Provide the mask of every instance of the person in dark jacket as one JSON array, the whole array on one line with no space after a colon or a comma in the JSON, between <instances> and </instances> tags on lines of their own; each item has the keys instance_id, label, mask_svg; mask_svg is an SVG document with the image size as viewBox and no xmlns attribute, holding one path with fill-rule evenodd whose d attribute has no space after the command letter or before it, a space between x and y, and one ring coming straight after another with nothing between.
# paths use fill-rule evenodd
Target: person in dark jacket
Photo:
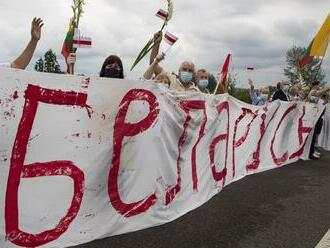
<instances>
[{"instance_id":1,"label":"person in dark jacket","mask_svg":"<svg viewBox=\"0 0 330 248\"><path fill-rule=\"evenodd\" d=\"M287 93L290 87L290 82L288 81L279 81L277 85L277 89L274 93L272 97L272 101L278 100L278 99L282 101L290 101L290 99Z\"/></svg>"}]
</instances>

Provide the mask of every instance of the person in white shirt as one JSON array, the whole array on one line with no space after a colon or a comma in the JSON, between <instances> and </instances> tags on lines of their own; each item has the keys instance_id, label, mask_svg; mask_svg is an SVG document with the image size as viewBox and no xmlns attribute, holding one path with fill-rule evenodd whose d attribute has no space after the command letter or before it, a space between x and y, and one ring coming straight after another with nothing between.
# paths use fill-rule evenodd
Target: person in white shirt
<instances>
[{"instance_id":1,"label":"person in white shirt","mask_svg":"<svg viewBox=\"0 0 330 248\"><path fill-rule=\"evenodd\" d=\"M17 57L13 62L9 63L0 63L0 67L4 67L20 69L24 69L27 67L31 60L39 40L40 40L41 34L41 30L44 24L43 25L43 20L39 18L34 18L31 25L31 38L27 46L22 53L22 54Z\"/></svg>"},{"instance_id":2,"label":"person in white shirt","mask_svg":"<svg viewBox=\"0 0 330 248\"><path fill-rule=\"evenodd\" d=\"M152 50L150 58L150 64L152 67L152 74L149 74L144 78L148 80L152 78L154 73L156 78L157 74L166 73L170 79L171 83L170 84L170 89L175 91L179 91L183 92L190 91L201 92L195 85L195 67L193 63L188 61L183 62L180 66L178 76L174 73L168 73L157 63L161 62L156 59L158 55L160 44L162 40L162 32L157 32L154 36L154 42L155 44Z\"/></svg>"}]
</instances>

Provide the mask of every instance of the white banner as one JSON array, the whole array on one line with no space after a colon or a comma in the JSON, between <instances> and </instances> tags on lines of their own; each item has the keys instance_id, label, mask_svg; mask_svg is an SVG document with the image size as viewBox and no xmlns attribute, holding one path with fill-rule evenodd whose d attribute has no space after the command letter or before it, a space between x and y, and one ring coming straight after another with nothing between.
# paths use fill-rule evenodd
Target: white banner
<instances>
[{"instance_id":1,"label":"white banner","mask_svg":"<svg viewBox=\"0 0 330 248\"><path fill-rule=\"evenodd\" d=\"M259 107L246 104L226 95L216 96L198 93L177 94L160 90L156 83L146 82L82 77L0 69L0 247L67 247L102 238L155 226L169 222L198 207L218 193L227 185L247 175L279 167L296 161L303 156L304 145L320 113L314 104L275 102L264 107Z\"/></svg>"}]
</instances>

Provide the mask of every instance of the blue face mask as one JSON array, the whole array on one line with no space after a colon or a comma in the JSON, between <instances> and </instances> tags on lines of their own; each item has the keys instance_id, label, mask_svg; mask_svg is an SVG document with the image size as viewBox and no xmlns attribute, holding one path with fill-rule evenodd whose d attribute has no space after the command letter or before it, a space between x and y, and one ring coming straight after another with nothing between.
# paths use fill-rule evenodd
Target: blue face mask
<instances>
[{"instance_id":1,"label":"blue face mask","mask_svg":"<svg viewBox=\"0 0 330 248\"><path fill-rule=\"evenodd\" d=\"M104 77L111 78L120 78L120 76L121 70L114 68L106 68L104 72Z\"/></svg>"},{"instance_id":2,"label":"blue face mask","mask_svg":"<svg viewBox=\"0 0 330 248\"><path fill-rule=\"evenodd\" d=\"M260 94L260 96L259 96L261 100L266 101L268 100L268 94Z\"/></svg>"},{"instance_id":3,"label":"blue face mask","mask_svg":"<svg viewBox=\"0 0 330 248\"><path fill-rule=\"evenodd\" d=\"M191 82L193 77L193 76L192 72L188 72L182 71L180 73L180 80L185 83Z\"/></svg>"},{"instance_id":4,"label":"blue face mask","mask_svg":"<svg viewBox=\"0 0 330 248\"><path fill-rule=\"evenodd\" d=\"M199 80L198 84L200 88L204 89L208 86L209 82L207 79L201 79L203 80Z\"/></svg>"}]
</instances>

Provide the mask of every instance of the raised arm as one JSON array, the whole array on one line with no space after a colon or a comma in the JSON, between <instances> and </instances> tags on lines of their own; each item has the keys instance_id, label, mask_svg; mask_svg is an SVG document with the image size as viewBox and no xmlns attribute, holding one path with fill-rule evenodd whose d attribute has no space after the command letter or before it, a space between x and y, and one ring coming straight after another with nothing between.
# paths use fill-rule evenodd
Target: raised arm
<instances>
[{"instance_id":1,"label":"raised arm","mask_svg":"<svg viewBox=\"0 0 330 248\"><path fill-rule=\"evenodd\" d=\"M248 83L250 87L250 92L254 91L254 87L255 88L252 80L250 79L248 79Z\"/></svg>"},{"instance_id":2,"label":"raised arm","mask_svg":"<svg viewBox=\"0 0 330 248\"><path fill-rule=\"evenodd\" d=\"M151 65L155 60L157 56L159 53L160 44L162 40L162 32L160 31L154 34L154 44L155 44L151 52L149 64ZM154 67L153 71L155 74L156 75L160 74L162 72L163 68L157 63Z\"/></svg>"},{"instance_id":3,"label":"raised arm","mask_svg":"<svg viewBox=\"0 0 330 248\"><path fill-rule=\"evenodd\" d=\"M11 63L11 67L14 68L20 69L24 69L27 67L30 62L32 58L38 42L40 39L42 26L44 25L42 19L38 18L34 18L31 25L31 39L22 54Z\"/></svg>"},{"instance_id":4,"label":"raised arm","mask_svg":"<svg viewBox=\"0 0 330 248\"><path fill-rule=\"evenodd\" d=\"M159 64L159 62L163 60L165 58L165 54L164 53L160 53L162 54L156 56L154 60L150 65L149 67L144 74L144 78L148 80L152 79L152 77L155 72L155 70L157 66L160 67Z\"/></svg>"}]
</instances>

